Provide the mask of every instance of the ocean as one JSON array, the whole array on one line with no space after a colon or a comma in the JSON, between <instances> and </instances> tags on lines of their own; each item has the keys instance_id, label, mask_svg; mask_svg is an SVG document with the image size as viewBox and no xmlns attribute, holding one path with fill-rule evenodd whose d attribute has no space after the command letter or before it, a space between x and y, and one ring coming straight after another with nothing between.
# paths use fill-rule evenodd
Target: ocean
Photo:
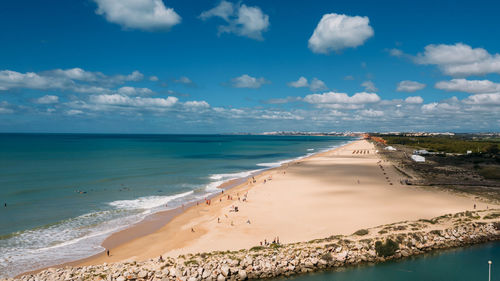
<instances>
[{"instance_id":1,"label":"ocean","mask_svg":"<svg viewBox=\"0 0 500 281\"><path fill-rule=\"evenodd\" d=\"M177 207L184 203L196 200L217 192L217 186L226 181L247 176L258 171L278 166L285 162L345 144L355 139L349 137L315 136L200 135L111 135L89 134L0 134L0 242L0 277L8 277L22 272L90 256L103 250L100 245L105 237L156 212Z\"/></svg>"}]
</instances>

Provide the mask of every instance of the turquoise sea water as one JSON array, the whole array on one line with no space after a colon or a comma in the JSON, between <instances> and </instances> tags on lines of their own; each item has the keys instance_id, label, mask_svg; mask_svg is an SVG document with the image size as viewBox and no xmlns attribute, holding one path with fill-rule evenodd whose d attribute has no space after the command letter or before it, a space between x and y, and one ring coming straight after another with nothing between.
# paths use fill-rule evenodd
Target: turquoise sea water
<instances>
[{"instance_id":1,"label":"turquoise sea water","mask_svg":"<svg viewBox=\"0 0 500 281\"><path fill-rule=\"evenodd\" d=\"M394 261L373 265L365 265L353 267L349 267L338 271L331 271L302 275L286 279L282 278L274 281L281 281L285 280L294 281L398 281L475 281L488 280L488 260L492 260L492 270L491 281L500 280L500 242L486 244L457 249L443 251L398 261Z\"/></svg>"},{"instance_id":2,"label":"turquoise sea water","mask_svg":"<svg viewBox=\"0 0 500 281\"><path fill-rule=\"evenodd\" d=\"M215 192L218 185L227 180L247 176L256 171L277 166L286 161L347 143L354 139L347 137L205 135L108 135L66 134L0 134L0 238L0 276L10 276L27 270L88 256L101 251L100 244L107 235L140 220L149 214L168 208L172 208Z\"/></svg>"}]
</instances>

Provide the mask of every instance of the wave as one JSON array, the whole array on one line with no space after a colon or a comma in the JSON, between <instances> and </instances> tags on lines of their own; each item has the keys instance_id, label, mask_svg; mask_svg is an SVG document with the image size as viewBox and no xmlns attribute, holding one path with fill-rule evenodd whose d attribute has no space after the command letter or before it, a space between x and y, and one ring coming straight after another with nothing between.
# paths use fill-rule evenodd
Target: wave
<instances>
[{"instance_id":1,"label":"wave","mask_svg":"<svg viewBox=\"0 0 500 281\"><path fill-rule=\"evenodd\" d=\"M145 210L157 208L165 205L169 203L178 199L186 197L193 194L195 192L193 190L178 194L166 196L153 196L141 197L136 199L128 200L119 200L108 203L110 206L121 209L134 210L138 209L139 210Z\"/></svg>"}]
</instances>

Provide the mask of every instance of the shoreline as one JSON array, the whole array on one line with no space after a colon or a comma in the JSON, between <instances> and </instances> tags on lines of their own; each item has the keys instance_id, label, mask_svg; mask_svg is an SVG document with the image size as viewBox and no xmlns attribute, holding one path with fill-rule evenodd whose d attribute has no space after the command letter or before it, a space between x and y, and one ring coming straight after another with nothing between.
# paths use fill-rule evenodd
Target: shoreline
<instances>
[{"instance_id":1,"label":"shoreline","mask_svg":"<svg viewBox=\"0 0 500 281\"><path fill-rule=\"evenodd\" d=\"M498 221L499 209L490 209L444 215L427 220L407 221L389 224L366 229L366 233L355 233L347 236L337 235L305 242L286 244L274 244L264 247L254 247L247 250L203 253L183 255L176 258L152 259L141 262L127 262L78 267L51 268L34 275L24 275L18 279L25 281L32 280L78 280L82 279L123 281L128 280L239 280L283 277L356 265L382 262L416 256L434 251L460 247L500 240L500 221ZM12 278L2 280L16 280ZM386 247L390 244L396 246Z\"/></svg>"},{"instance_id":2,"label":"shoreline","mask_svg":"<svg viewBox=\"0 0 500 281\"><path fill-rule=\"evenodd\" d=\"M65 262L27 271L16 275L15 279L26 275L35 274L50 268L60 268L70 266L77 266L89 263L104 256L107 249L111 249L154 233L166 225L176 217L184 213L190 209L197 206L196 203L202 201L202 199L191 201L184 204L184 207L180 206L168 210L164 210L148 215L139 221L116 232L113 232L106 236L100 246L104 248L101 252L82 258L71 261ZM264 173L278 169L285 165L289 165L297 161L299 161L325 153L333 151L361 139L358 138L346 142L346 143L316 152L311 152L295 158L281 161L282 163L274 167L264 167L253 172L247 176L236 178L226 180L217 187L220 191L227 191L244 186L249 179L253 177L259 178ZM206 196L207 199L219 198L221 194L217 192Z\"/></svg>"}]
</instances>

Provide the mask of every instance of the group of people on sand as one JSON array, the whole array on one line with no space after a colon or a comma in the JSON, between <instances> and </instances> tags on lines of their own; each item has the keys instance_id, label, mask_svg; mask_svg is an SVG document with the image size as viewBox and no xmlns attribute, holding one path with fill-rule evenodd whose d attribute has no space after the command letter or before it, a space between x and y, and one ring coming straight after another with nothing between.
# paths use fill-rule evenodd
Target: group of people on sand
<instances>
[{"instance_id":1,"label":"group of people on sand","mask_svg":"<svg viewBox=\"0 0 500 281\"><path fill-rule=\"evenodd\" d=\"M361 149L363 150L353 150L352 154L370 154L370 151L366 149Z\"/></svg>"},{"instance_id":2,"label":"group of people on sand","mask_svg":"<svg viewBox=\"0 0 500 281\"><path fill-rule=\"evenodd\" d=\"M278 245L280 245L280 241L278 236L274 238L272 242L268 241L266 240L268 239L264 239L264 242L260 241L260 246L268 246L273 244Z\"/></svg>"}]
</instances>

